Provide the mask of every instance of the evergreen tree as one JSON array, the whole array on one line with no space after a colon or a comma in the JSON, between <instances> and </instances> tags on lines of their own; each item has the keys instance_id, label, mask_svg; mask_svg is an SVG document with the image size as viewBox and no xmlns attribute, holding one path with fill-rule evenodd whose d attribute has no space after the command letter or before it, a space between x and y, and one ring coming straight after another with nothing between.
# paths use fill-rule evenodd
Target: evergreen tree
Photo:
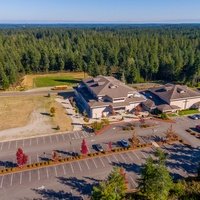
<instances>
[{"instance_id":1,"label":"evergreen tree","mask_svg":"<svg viewBox=\"0 0 200 200\"><path fill-rule=\"evenodd\" d=\"M92 199L95 200L122 200L125 196L126 188L125 179L119 168L114 168L114 169L109 175L106 181L102 181L98 186L94 186L93 188L92 195Z\"/></svg>"},{"instance_id":2,"label":"evergreen tree","mask_svg":"<svg viewBox=\"0 0 200 200\"><path fill-rule=\"evenodd\" d=\"M173 185L173 182L171 177L165 165L165 156L163 152L159 151L154 155L158 156L158 159L155 163L152 158L147 159L147 160L143 167L142 172L139 188L142 193L147 199L152 200L168 200L168 197L170 189L172 189Z\"/></svg>"}]
</instances>

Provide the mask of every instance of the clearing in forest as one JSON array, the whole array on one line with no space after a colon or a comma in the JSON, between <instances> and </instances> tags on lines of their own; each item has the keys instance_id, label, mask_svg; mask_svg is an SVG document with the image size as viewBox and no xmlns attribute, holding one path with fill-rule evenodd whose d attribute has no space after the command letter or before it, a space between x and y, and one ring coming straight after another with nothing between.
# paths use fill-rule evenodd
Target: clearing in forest
<instances>
[{"instance_id":1,"label":"clearing in forest","mask_svg":"<svg viewBox=\"0 0 200 200\"><path fill-rule=\"evenodd\" d=\"M44 74L28 75L24 76L23 80L21 84L22 86L26 88L43 87L55 86L64 85L69 86L69 88L70 88L81 81L84 78L89 76L85 73L84 75L84 72L64 72L62 73L56 73Z\"/></svg>"}]
</instances>

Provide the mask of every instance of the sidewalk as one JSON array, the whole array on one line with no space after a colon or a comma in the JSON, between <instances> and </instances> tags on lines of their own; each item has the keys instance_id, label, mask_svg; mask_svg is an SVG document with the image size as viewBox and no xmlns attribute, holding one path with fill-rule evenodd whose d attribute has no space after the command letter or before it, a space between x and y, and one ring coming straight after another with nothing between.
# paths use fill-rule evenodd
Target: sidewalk
<instances>
[{"instance_id":1,"label":"sidewalk","mask_svg":"<svg viewBox=\"0 0 200 200\"><path fill-rule=\"evenodd\" d=\"M62 105L66 110L67 114L72 120L73 131L77 131L82 130L82 126L84 123L83 119L80 115L79 117L79 114L76 114L74 109L69 100L69 99L56 98L55 100L60 103L62 104Z\"/></svg>"}]
</instances>

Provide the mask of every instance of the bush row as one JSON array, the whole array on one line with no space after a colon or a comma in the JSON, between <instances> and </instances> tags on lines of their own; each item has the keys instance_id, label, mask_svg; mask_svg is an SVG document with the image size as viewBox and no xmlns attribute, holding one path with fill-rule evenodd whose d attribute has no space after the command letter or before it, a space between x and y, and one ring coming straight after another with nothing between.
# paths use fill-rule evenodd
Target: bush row
<instances>
[{"instance_id":1,"label":"bush row","mask_svg":"<svg viewBox=\"0 0 200 200\"><path fill-rule=\"evenodd\" d=\"M52 160L41 162L24 165L22 169L28 169L40 167L47 166L58 163L62 163L70 161L77 160L87 157L93 157L101 155L104 155L110 152L102 151L104 152L100 152L90 153L85 156L83 155L78 155L73 157L61 158L57 160L54 161ZM0 174L9 173L20 170L21 169L19 167L15 167L11 168L8 168L0 170ZM130 146L128 147L124 147L112 149L112 152L120 152L129 150L133 147ZM146 147L151 145L153 144L139 144L141 145L137 145L137 149L138 148Z\"/></svg>"}]
</instances>

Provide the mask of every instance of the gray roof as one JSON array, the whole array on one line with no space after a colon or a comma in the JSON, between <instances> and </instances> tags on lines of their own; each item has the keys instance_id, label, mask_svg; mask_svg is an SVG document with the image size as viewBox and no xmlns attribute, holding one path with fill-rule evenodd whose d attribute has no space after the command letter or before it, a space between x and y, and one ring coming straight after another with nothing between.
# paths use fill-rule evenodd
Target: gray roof
<instances>
[{"instance_id":1,"label":"gray roof","mask_svg":"<svg viewBox=\"0 0 200 200\"><path fill-rule=\"evenodd\" d=\"M111 76L98 76L94 78L88 78L83 80L83 83L89 87L93 92L97 96L108 96L112 98L116 98L127 97L127 96L129 93L134 94L132 93L137 93L136 90L126 85L122 82L118 80Z\"/></svg>"},{"instance_id":2,"label":"gray roof","mask_svg":"<svg viewBox=\"0 0 200 200\"><path fill-rule=\"evenodd\" d=\"M147 99L144 103L143 101L143 105L144 105L149 108L152 109L156 108L156 106L154 102L155 101L150 100L152 99Z\"/></svg>"},{"instance_id":3,"label":"gray roof","mask_svg":"<svg viewBox=\"0 0 200 200\"><path fill-rule=\"evenodd\" d=\"M173 100L178 100L184 98L189 98L200 97L200 93L191 89L184 85L177 85L171 84L167 84L161 87L148 89L150 91L161 98L167 102L169 102Z\"/></svg>"},{"instance_id":4,"label":"gray roof","mask_svg":"<svg viewBox=\"0 0 200 200\"><path fill-rule=\"evenodd\" d=\"M107 106L111 106L111 105L115 108L119 107L123 107L127 106L131 104L143 102L146 100L142 97L132 97L128 98L123 102L111 103L113 102L94 101L96 100L90 101L89 101L88 105L89 104L91 108L98 107Z\"/></svg>"}]
</instances>

